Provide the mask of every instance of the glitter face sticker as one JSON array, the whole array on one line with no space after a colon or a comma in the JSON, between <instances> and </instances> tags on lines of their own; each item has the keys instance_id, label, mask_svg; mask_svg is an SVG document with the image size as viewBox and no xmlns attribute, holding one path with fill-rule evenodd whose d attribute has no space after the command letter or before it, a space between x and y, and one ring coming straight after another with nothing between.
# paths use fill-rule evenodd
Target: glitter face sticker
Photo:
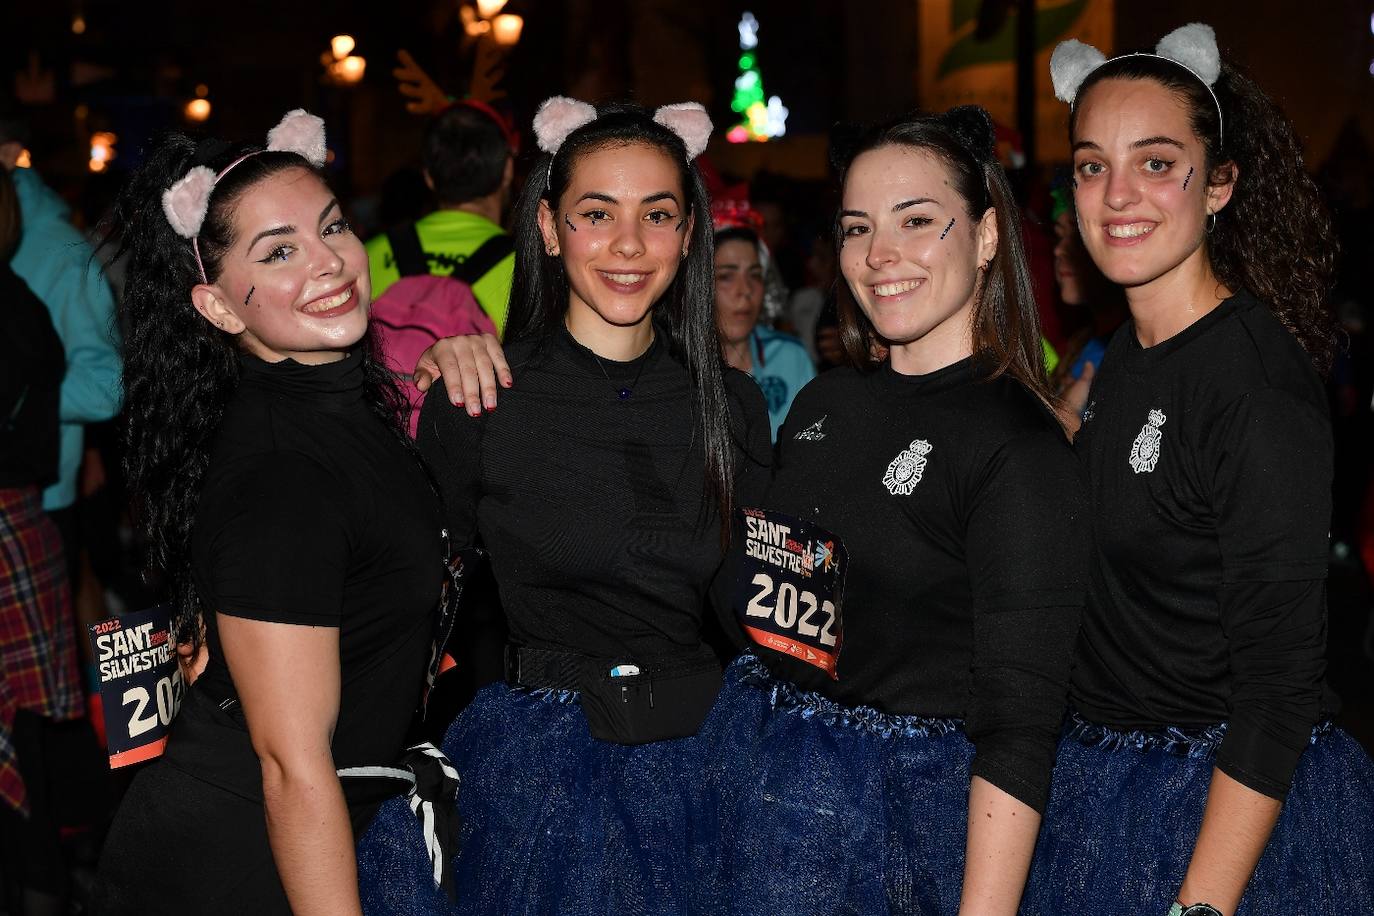
<instances>
[{"instance_id":1,"label":"glitter face sticker","mask_svg":"<svg viewBox=\"0 0 1374 916\"><path fill-rule=\"evenodd\" d=\"M1190 166L1187 174L1185 177L1183 184L1183 190L1187 190L1191 179L1194 173L1194 167Z\"/></svg>"},{"instance_id":2,"label":"glitter face sticker","mask_svg":"<svg viewBox=\"0 0 1374 916\"><path fill-rule=\"evenodd\" d=\"M244 306L246 307L249 303L250 299L255 291L255 286L250 286L250 289L244 300Z\"/></svg>"},{"instance_id":3,"label":"glitter face sticker","mask_svg":"<svg viewBox=\"0 0 1374 916\"><path fill-rule=\"evenodd\" d=\"M577 230L576 226L572 223L569 216L565 212L565 223L570 230L576 232Z\"/></svg>"},{"instance_id":4,"label":"glitter face sticker","mask_svg":"<svg viewBox=\"0 0 1374 916\"><path fill-rule=\"evenodd\" d=\"M956 219L952 218L942 232L939 238L943 241L956 223Z\"/></svg>"}]
</instances>

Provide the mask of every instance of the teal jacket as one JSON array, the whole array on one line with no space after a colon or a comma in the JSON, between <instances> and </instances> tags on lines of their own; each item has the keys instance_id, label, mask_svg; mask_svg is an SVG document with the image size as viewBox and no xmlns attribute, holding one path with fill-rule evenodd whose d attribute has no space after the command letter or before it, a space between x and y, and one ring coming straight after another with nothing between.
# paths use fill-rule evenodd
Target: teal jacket
<instances>
[{"instance_id":1,"label":"teal jacket","mask_svg":"<svg viewBox=\"0 0 1374 916\"><path fill-rule=\"evenodd\" d=\"M45 185L33 169L19 168L11 173L20 205L23 235L10 265L47 308L67 355L67 367L60 391L60 444L58 481L43 493L43 508L53 510L69 507L76 500L76 480L82 457L84 424L108 420L118 412L121 400L121 364L112 293L89 243L68 220L69 208L57 194Z\"/></svg>"}]
</instances>

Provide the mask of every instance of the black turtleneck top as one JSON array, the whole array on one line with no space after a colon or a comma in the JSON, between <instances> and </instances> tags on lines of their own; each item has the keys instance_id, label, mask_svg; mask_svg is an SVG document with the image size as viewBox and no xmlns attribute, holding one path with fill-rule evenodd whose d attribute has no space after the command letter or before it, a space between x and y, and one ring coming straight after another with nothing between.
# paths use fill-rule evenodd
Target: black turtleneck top
<instances>
[{"instance_id":1,"label":"black turtleneck top","mask_svg":"<svg viewBox=\"0 0 1374 916\"><path fill-rule=\"evenodd\" d=\"M770 669L845 704L870 706L894 714L960 718L976 749L971 771L1039 811L1043 809L1066 702L1071 656L1084 601L1088 540L1084 487L1072 450L1053 416L1019 383L1007 375L988 382L986 365L973 356L927 375L898 374L887 362L868 374L842 367L823 374L799 393L780 432L776 475L764 506L822 526L842 539L849 556L842 609L844 632L835 681L815 667L773 650L756 648Z\"/></svg>"},{"instance_id":2,"label":"black turtleneck top","mask_svg":"<svg viewBox=\"0 0 1374 916\"><path fill-rule=\"evenodd\" d=\"M544 337L520 340L505 349L515 385L501 394L499 409L476 420L448 402L440 385L425 399L416 440L440 485L455 546L481 543L488 551L514 643L602 657L659 658L688 654L699 649L708 590L723 558L719 517L705 482L704 455L693 386L687 369L669 353L664 331L644 355L627 363L599 359L561 328ZM726 369L725 378L731 427L735 438L736 504L756 502L767 484L770 447L768 415L760 390L745 374Z\"/></svg>"},{"instance_id":3,"label":"black turtleneck top","mask_svg":"<svg viewBox=\"0 0 1374 916\"><path fill-rule=\"evenodd\" d=\"M234 674L224 663L216 617L223 614L276 623L340 628L341 696L332 744L335 766L392 765L400 754L420 696L442 576L443 547L437 501L417 461L365 403L362 363L356 354L336 363L309 367L290 360L272 364L244 355L240 382L217 434L199 501L191 546L195 583L205 607L210 664L189 692L169 739L167 761L206 781L254 800L261 800L260 769L241 716L233 714ZM383 780L347 780L345 787L356 830L369 820L377 802L395 787Z\"/></svg>"}]
</instances>

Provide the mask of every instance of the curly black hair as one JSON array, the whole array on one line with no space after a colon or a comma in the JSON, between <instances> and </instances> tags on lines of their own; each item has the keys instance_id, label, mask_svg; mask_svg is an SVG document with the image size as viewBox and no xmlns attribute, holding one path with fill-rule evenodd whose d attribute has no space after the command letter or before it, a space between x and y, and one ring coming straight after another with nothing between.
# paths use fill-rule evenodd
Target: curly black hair
<instances>
[{"instance_id":1,"label":"curly black hair","mask_svg":"<svg viewBox=\"0 0 1374 916\"><path fill-rule=\"evenodd\" d=\"M136 521L147 547L146 573L172 604L174 628L178 641L200 644L200 615L205 611L191 576L189 546L201 485L209 463L210 445L239 380L238 339L213 327L191 304L191 289L203 280L189 241L174 232L163 210L162 193L195 166L204 165L217 172L255 147L194 140L175 132L161 139L123 189L105 225L102 245L116 248L116 258L127 258L127 281L119 312L124 329L125 461ZM258 152L233 168L214 187L198 242L206 277L212 283L220 275L222 259L234 241L233 212L245 192L273 174L292 169L320 173L296 153ZM378 349L370 331L353 353L363 361L366 400L374 412L414 454L402 419L409 408L385 364L376 357Z\"/></svg>"},{"instance_id":2,"label":"curly black hair","mask_svg":"<svg viewBox=\"0 0 1374 916\"><path fill-rule=\"evenodd\" d=\"M1268 306L1306 351L1319 373L1328 374L1338 347L1338 323L1327 302L1335 281L1338 240L1321 193L1305 168L1300 143L1290 122L1275 102L1244 72L1224 62L1213 88L1216 101L1197 77L1176 63L1145 55L1116 58L1091 73L1076 94L1080 103L1090 87L1107 78L1155 80L1187 105L1194 133L1202 140L1206 156L1206 170L1211 184L1225 184L1238 171L1229 204L1219 213L1206 241L1211 266L1217 278L1231 290L1245 288ZM1072 138L1079 106L1075 105L1069 126Z\"/></svg>"}]
</instances>

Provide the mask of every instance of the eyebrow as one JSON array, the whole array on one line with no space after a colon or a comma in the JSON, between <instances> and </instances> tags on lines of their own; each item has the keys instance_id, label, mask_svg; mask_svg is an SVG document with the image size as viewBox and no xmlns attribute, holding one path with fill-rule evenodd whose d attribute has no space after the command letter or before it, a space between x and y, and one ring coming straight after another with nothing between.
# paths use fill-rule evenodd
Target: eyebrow
<instances>
[{"instance_id":1,"label":"eyebrow","mask_svg":"<svg viewBox=\"0 0 1374 916\"><path fill-rule=\"evenodd\" d=\"M1168 145L1176 147L1181 150L1185 149L1184 144L1180 141L1170 137L1160 135L1141 139L1131 143L1131 149L1139 149L1156 145ZM1091 141L1079 141L1073 145L1072 150L1076 152L1081 149L1086 149L1101 152L1102 148L1097 144Z\"/></svg>"},{"instance_id":2,"label":"eyebrow","mask_svg":"<svg viewBox=\"0 0 1374 916\"><path fill-rule=\"evenodd\" d=\"M897 203L891 208L891 212L895 213L900 212L913 206L930 203L936 204L940 203L934 199L922 197L908 200ZM865 211L857 210L841 210L839 215L841 218L845 217L868 218L869 214Z\"/></svg>"},{"instance_id":3,"label":"eyebrow","mask_svg":"<svg viewBox=\"0 0 1374 916\"><path fill-rule=\"evenodd\" d=\"M621 202L609 194L598 192L588 192L578 199L577 203L587 200L594 200L616 205ZM679 203L677 195L669 191L661 191L645 197L641 200L641 204L647 204L667 199Z\"/></svg>"},{"instance_id":4,"label":"eyebrow","mask_svg":"<svg viewBox=\"0 0 1374 916\"><path fill-rule=\"evenodd\" d=\"M292 225L283 225L258 233L249 244L248 249L250 250L263 238L294 234L298 230ZM323 209L317 219L317 223L322 223L325 219L339 204L337 199L331 199L327 206Z\"/></svg>"},{"instance_id":5,"label":"eyebrow","mask_svg":"<svg viewBox=\"0 0 1374 916\"><path fill-rule=\"evenodd\" d=\"M268 237L288 235L294 234L297 231L295 226L291 225L284 225L260 232L252 239L248 247L249 251L261 240Z\"/></svg>"},{"instance_id":6,"label":"eyebrow","mask_svg":"<svg viewBox=\"0 0 1374 916\"><path fill-rule=\"evenodd\" d=\"M1184 144L1180 141L1173 138L1161 135L1138 140L1132 143L1131 148L1136 149L1158 145L1168 145L1176 147L1181 150L1184 149Z\"/></svg>"}]
</instances>

